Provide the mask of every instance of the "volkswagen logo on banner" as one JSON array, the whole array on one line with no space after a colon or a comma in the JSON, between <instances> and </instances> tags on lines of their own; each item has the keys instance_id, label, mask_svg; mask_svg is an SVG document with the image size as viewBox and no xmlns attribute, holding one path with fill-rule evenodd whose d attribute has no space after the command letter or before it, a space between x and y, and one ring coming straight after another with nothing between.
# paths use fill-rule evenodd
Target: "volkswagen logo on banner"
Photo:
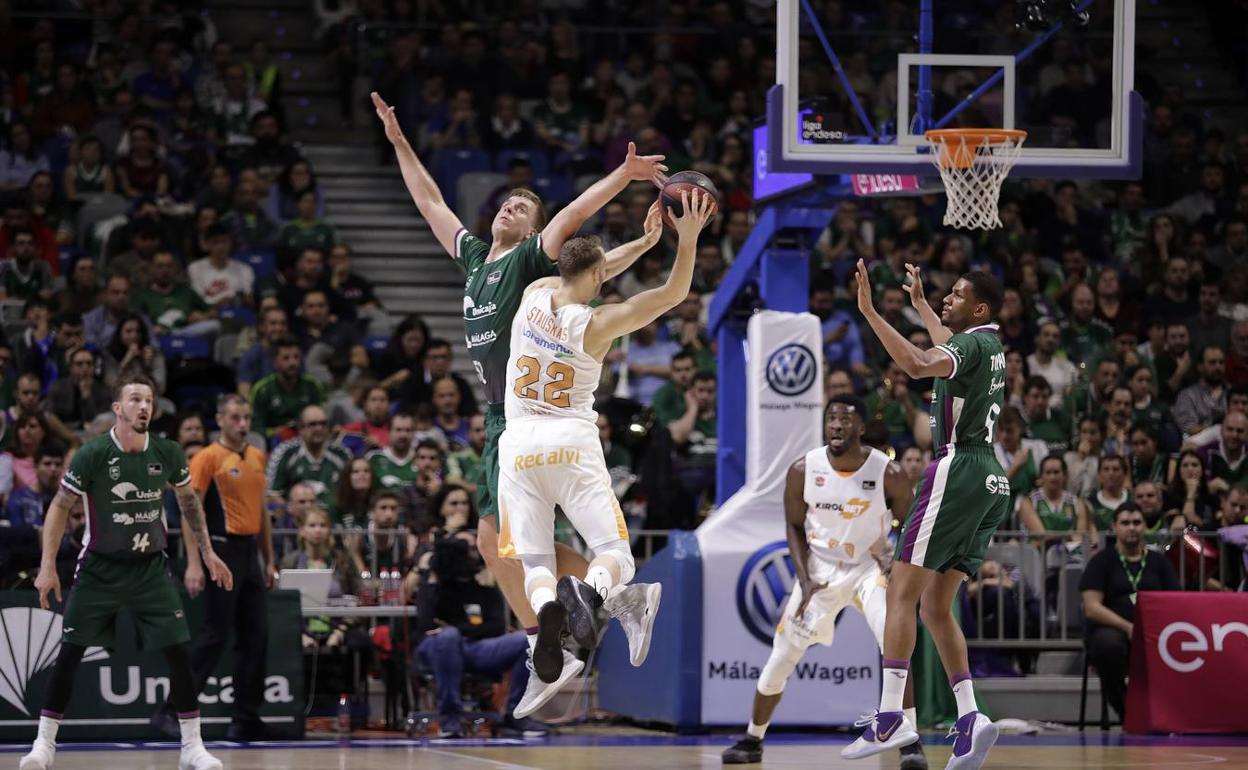
<instances>
[{"instance_id":1,"label":"volkswagen logo on banner","mask_svg":"<svg viewBox=\"0 0 1248 770\"><path fill-rule=\"evenodd\" d=\"M775 629L785 605L785 601L796 579L791 557L786 541L775 541L756 551L746 562L739 578L736 593L737 606L740 618L750 634L764 644L771 646Z\"/></svg>"},{"instance_id":2,"label":"volkswagen logo on banner","mask_svg":"<svg viewBox=\"0 0 1248 770\"><path fill-rule=\"evenodd\" d=\"M766 379L772 390L782 395L791 397L803 394L815 383L818 374L815 356L810 349L801 344L791 343L778 349L769 357L766 367Z\"/></svg>"}]
</instances>

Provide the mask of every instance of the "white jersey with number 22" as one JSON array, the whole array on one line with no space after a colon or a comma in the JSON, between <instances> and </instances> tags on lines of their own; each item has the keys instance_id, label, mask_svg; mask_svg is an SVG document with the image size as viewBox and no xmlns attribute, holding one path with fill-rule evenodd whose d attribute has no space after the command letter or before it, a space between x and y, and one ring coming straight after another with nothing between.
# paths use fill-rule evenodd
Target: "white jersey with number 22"
<instances>
[{"instance_id":1,"label":"white jersey with number 22","mask_svg":"<svg viewBox=\"0 0 1248 770\"><path fill-rule=\"evenodd\" d=\"M505 400L505 413L508 421L538 416L579 418L594 424L597 418L593 405L603 365L584 350L584 335L594 310L587 305L573 304L551 309L554 289L544 288L531 291L524 297L513 321Z\"/></svg>"}]
</instances>

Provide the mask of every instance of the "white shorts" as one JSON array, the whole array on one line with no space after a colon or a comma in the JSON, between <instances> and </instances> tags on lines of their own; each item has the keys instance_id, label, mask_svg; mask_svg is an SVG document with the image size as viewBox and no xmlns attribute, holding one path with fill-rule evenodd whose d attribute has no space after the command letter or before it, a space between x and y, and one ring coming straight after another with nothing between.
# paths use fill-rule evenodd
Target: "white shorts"
<instances>
[{"instance_id":1,"label":"white shorts","mask_svg":"<svg viewBox=\"0 0 1248 770\"><path fill-rule=\"evenodd\" d=\"M506 558L554 554L555 505L559 506L587 545L594 550L629 537L622 512L612 488L596 424L579 419L538 417L509 421L499 441L499 556Z\"/></svg>"},{"instance_id":2,"label":"white shorts","mask_svg":"<svg viewBox=\"0 0 1248 770\"><path fill-rule=\"evenodd\" d=\"M813 556L810 560L811 577L814 582L828 584L812 597L800 619L795 617L802 600L801 584L795 584L776 631L776 643L784 642L788 645L804 649L816 643L832 645L836 619L842 610L851 606L857 609L864 615L873 634L882 649L886 612L886 595L887 579L872 558L852 568L830 565Z\"/></svg>"}]
</instances>

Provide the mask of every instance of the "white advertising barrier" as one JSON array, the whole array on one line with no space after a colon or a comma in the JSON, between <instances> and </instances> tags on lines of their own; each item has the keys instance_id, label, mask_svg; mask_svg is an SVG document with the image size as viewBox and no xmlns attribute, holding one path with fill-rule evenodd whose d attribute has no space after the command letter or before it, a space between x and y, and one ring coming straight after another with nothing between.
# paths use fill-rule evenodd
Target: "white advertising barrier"
<instances>
[{"instance_id":1,"label":"white advertising barrier","mask_svg":"<svg viewBox=\"0 0 1248 770\"><path fill-rule=\"evenodd\" d=\"M770 652L773 633L795 578L785 539L783 488L788 467L809 450L823 443L822 418L823 403L821 329L814 315L764 311L750 318L747 333L747 435L746 484L696 531L703 567L702 724L731 725L748 723L758 678ZM850 725L878 701L879 649L863 617L851 608L838 619L832 647L811 646L789 681L773 721L779 725Z\"/></svg>"}]
</instances>

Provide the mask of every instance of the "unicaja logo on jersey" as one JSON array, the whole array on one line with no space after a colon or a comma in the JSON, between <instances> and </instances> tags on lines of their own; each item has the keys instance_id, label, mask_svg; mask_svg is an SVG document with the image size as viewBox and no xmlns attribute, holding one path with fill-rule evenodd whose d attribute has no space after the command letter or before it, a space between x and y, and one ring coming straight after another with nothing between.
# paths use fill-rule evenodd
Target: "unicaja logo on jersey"
<instances>
[{"instance_id":1,"label":"unicaja logo on jersey","mask_svg":"<svg viewBox=\"0 0 1248 770\"><path fill-rule=\"evenodd\" d=\"M30 716L32 712L27 704L27 686L36 674L53 665L59 653L62 631L62 616L54 612L38 608L12 607L0 611L0 698L25 715ZM83 661L88 662L107 659L109 654L101 647L87 648Z\"/></svg>"},{"instance_id":2,"label":"unicaja logo on jersey","mask_svg":"<svg viewBox=\"0 0 1248 770\"><path fill-rule=\"evenodd\" d=\"M740 618L750 634L764 644L770 645L788 595L796 579L791 557L786 541L776 541L765 546L757 551L746 561L738 581L736 593L737 606Z\"/></svg>"},{"instance_id":3,"label":"unicaja logo on jersey","mask_svg":"<svg viewBox=\"0 0 1248 770\"><path fill-rule=\"evenodd\" d=\"M162 498L164 493L159 490L141 491L133 483L127 482L122 482L113 486L110 491L116 497L119 502L136 501L150 501Z\"/></svg>"},{"instance_id":4,"label":"unicaja logo on jersey","mask_svg":"<svg viewBox=\"0 0 1248 770\"><path fill-rule=\"evenodd\" d=\"M469 296L465 296L463 303L463 313L465 320L473 320L481 317L493 315L497 312L497 307L495 303L490 303L480 306L475 305L474 301Z\"/></svg>"},{"instance_id":5,"label":"unicaja logo on jersey","mask_svg":"<svg viewBox=\"0 0 1248 770\"><path fill-rule=\"evenodd\" d=\"M816 380L817 371L816 358L809 348L801 344L791 343L780 348L771 354L766 365L766 379L772 390L782 395L791 397L800 395L809 390Z\"/></svg>"}]
</instances>

